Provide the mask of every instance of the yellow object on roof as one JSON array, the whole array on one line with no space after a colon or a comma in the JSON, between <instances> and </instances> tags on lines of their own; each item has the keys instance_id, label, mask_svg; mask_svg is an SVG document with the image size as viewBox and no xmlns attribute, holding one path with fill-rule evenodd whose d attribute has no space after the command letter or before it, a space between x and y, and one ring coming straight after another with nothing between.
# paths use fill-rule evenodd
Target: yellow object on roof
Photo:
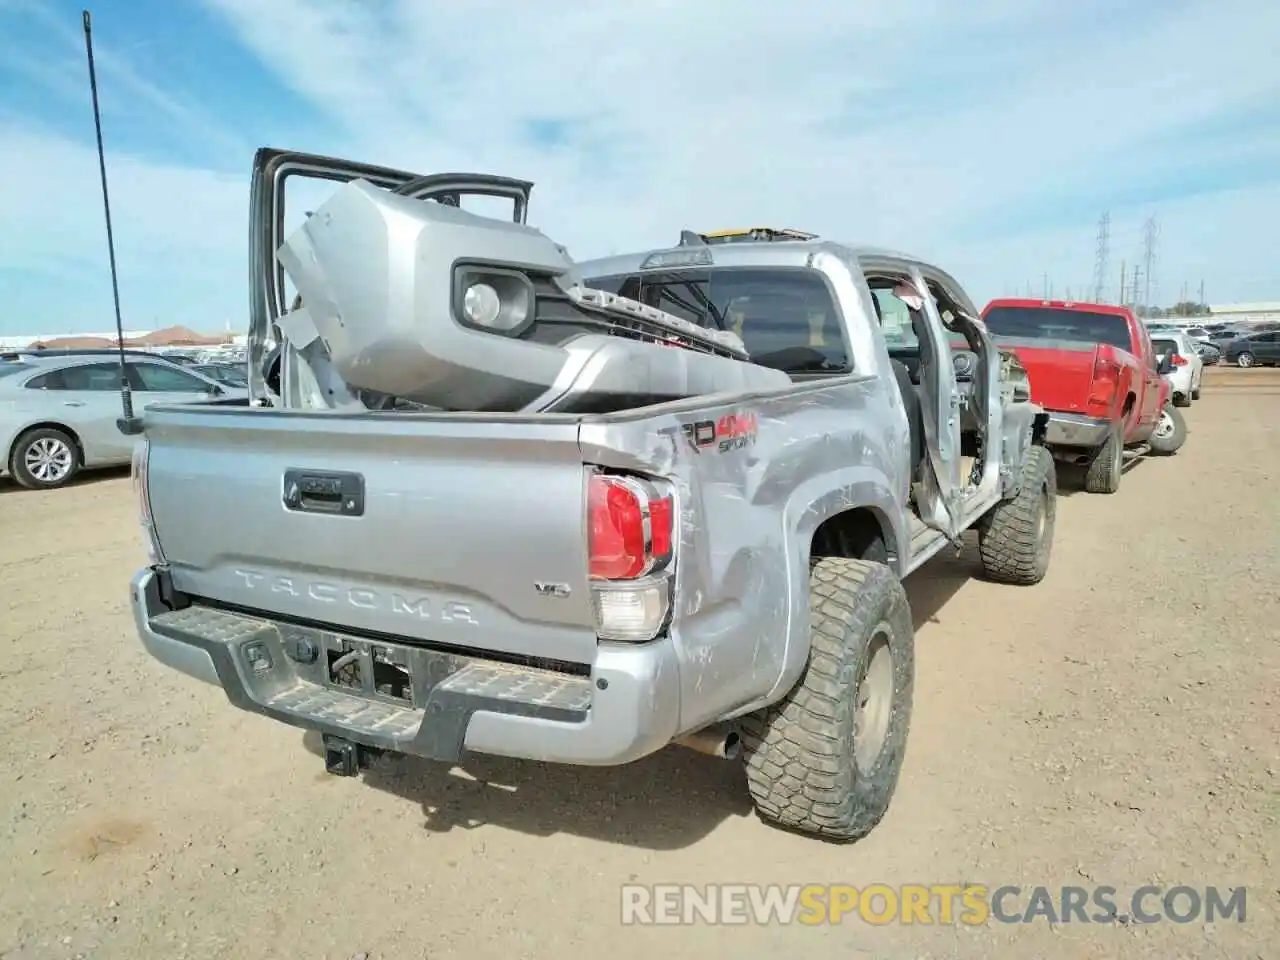
<instances>
[{"instance_id":1,"label":"yellow object on roof","mask_svg":"<svg viewBox=\"0 0 1280 960\"><path fill-rule=\"evenodd\" d=\"M700 235L707 241L736 239L763 240L809 240L817 238L814 234L790 228L758 227L727 229L705 232Z\"/></svg>"}]
</instances>

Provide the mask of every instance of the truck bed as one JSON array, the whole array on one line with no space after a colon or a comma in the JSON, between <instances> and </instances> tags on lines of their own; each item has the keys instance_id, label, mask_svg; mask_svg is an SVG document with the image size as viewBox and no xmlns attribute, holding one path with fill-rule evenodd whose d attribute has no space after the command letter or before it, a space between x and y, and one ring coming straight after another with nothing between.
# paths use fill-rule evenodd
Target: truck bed
<instances>
[{"instance_id":1,"label":"truck bed","mask_svg":"<svg viewBox=\"0 0 1280 960\"><path fill-rule=\"evenodd\" d=\"M913 545L936 551L945 539L926 534L914 542L900 505L906 501L907 423L891 393L873 376L797 383L777 391L713 395L609 414L330 413L211 405L155 405L146 410L146 497L168 583L195 607L232 612L287 633L289 624L421 649L593 677L604 663L630 662L637 645L600 640L588 560L587 491L591 471L603 469L658 479L678 492L670 622L645 669L668 669L658 652L678 665L679 702L693 706L677 718L682 731L760 702L794 682L807 650L807 605L790 601L806 591L807 570L796 542L807 543L824 517L857 504L884 516L907 572ZM358 473L365 495L348 516L323 483ZM290 508L290 473L325 503L318 512ZM885 427L901 416L901 436ZM698 694L713 685L716 699Z\"/></svg>"}]
</instances>

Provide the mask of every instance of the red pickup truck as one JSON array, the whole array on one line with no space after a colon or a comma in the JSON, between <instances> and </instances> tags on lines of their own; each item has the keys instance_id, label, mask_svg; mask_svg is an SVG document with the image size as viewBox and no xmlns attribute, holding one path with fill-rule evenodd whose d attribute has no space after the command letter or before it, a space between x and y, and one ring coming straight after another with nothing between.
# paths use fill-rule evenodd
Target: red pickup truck
<instances>
[{"instance_id":1,"label":"red pickup truck","mask_svg":"<svg viewBox=\"0 0 1280 960\"><path fill-rule=\"evenodd\" d=\"M999 299L991 301L983 311L983 320L1000 348L1014 351L1029 375L1033 400L1050 414L1046 443L1058 459L1087 466L1085 488L1094 493L1113 493L1120 487L1124 449L1142 447L1161 454L1172 454L1182 445L1186 430L1180 412L1172 407L1164 360L1156 355L1144 324L1128 307L1049 300Z\"/></svg>"}]
</instances>

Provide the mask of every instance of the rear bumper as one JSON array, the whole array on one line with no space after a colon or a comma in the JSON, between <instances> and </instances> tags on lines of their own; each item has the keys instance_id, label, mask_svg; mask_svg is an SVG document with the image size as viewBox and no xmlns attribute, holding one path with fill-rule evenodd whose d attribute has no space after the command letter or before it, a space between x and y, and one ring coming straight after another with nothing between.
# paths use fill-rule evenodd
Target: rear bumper
<instances>
[{"instance_id":1,"label":"rear bumper","mask_svg":"<svg viewBox=\"0 0 1280 960\"><path fill-rule=\"evenodd\" d=\"M1193 372L1191 366L1187 365L1174 371L1165 377L1170 387L1170 396L1180 398L1187 396L1193 388Z\"/></svg>"},{"instance_id":2,"label":"rear bumper","mask_svg":"<svg viewBox=\"0 0 1280 960\"><path fill-rule=\"evenodd\" d=\"M1112 422L1106 419L1053 411L1049 411L1049 419L1045 437L1046 444L1052 447L1063 447L1089 449L1101 446L1112 428Z\"/></svg>"},{"instance_id":3,"label":"rear bumper","mask_svg":"<svg viewBox=\"0 0 1280 960\"><path fill-rule=\"evenodd\" d=\"M185 674L221 687L235 706L296 726L347 739L370 747L455 763L468 751L577 765L619 765L663 748L675 736L679 715L679 684L675 650L669 638L642 645L601 644L589 677L347 636L208 607L172 611L161 601L160 576L148 567L133 577L131 596L135 622L145 648L158 661ZM350 692L327 681L329 659L346 651L355 652L363 690ZM397 661L404 674L385 666L383 675L406 676L411 700L376 692L379 674L375 662Z\"/></svg>"}]
</instances>

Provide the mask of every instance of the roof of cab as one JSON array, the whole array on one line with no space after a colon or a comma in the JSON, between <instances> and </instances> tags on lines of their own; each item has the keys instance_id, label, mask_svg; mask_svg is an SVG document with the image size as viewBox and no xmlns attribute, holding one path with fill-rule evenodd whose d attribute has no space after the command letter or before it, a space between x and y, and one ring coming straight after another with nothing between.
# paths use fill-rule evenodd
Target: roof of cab
<instances>
[{"instance_id":1,"label":"roof of cab","mask_svg":"<svg viewBox=\"0 0 1280 960\"><path fill-rule=\"evenodd\" d=\"M861 261L886 259L925 264L930 262L904 252L869 246L857 246L816 238L804 240L743 241L737 243L654 248L578 262L577 267L582 277L599 277L634 273L644 270L706 269L710 267L739 267L762 266L808 267L815 255L825 252L853 258ZM656 254L674 254L704 250L702 257L710 256L711 262L697 262L682 266L671 265L644 267L645 262Z\"/></svg>"}]
</instances>

